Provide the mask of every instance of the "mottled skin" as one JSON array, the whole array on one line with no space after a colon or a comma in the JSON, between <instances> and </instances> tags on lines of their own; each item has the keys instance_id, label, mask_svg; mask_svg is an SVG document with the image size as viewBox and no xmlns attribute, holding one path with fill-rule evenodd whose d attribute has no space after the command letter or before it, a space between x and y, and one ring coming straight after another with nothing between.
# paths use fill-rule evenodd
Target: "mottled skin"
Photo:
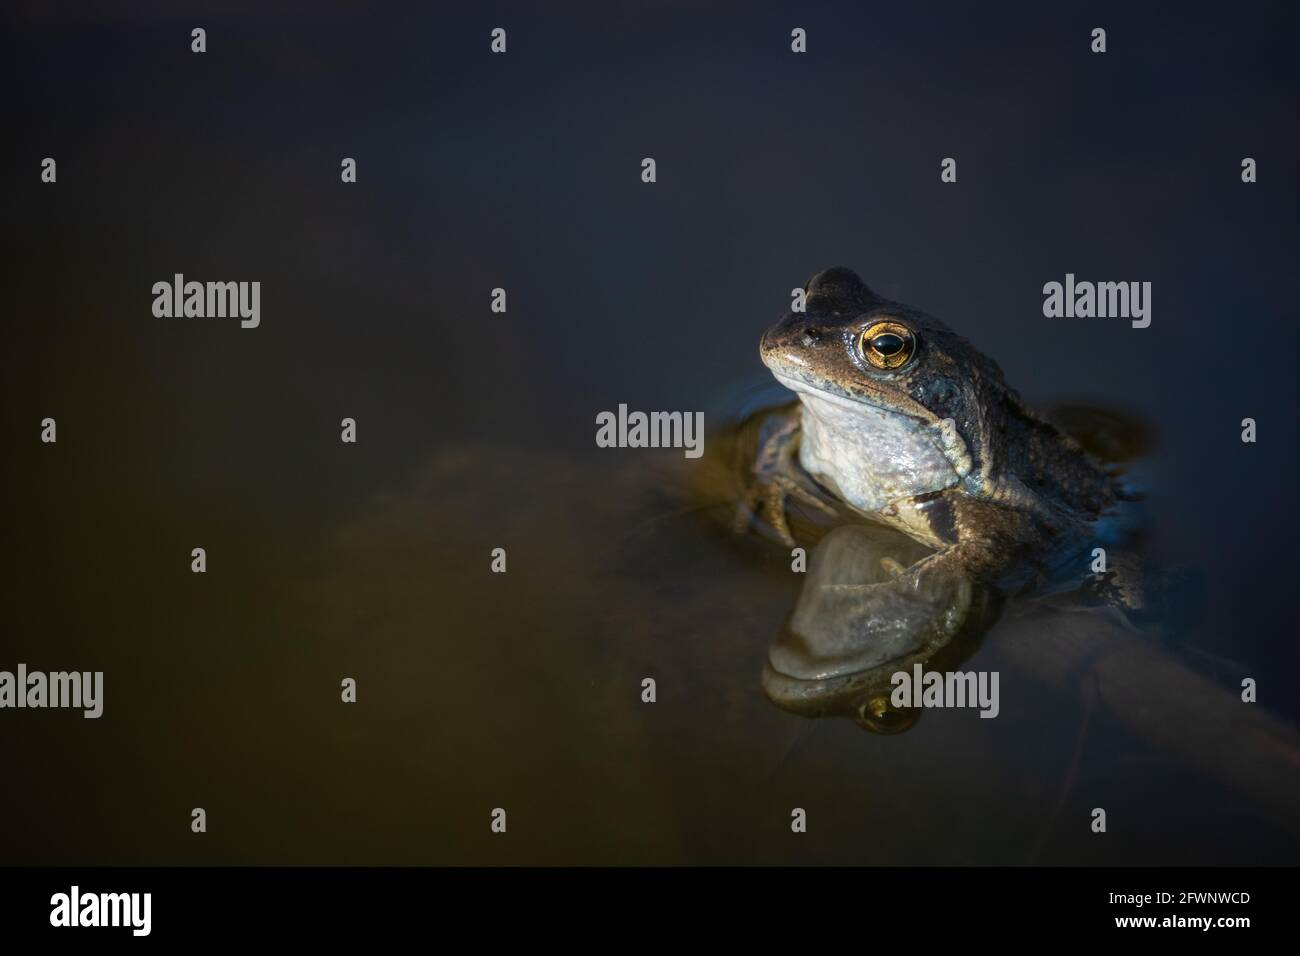
<instances>
[{"instance_id":1,"label":"mottled skin","mask_svg":"<svg viewBox=\"0 0 1300 956\"><path fill-rule=\"evenodd\" d=\"M1115 503L1114 479L1071 438L1026 407L993 361L935 317L876 295L850 270L834 267L815 276L806 287L806 311L788 314L762 336L761 359L782 383L796 391L801 401L764 439L743 511L762 511L779 535L792 545L784 507L789 496L825 509L808 477L855 511L899 529L937 552L910 570L954 575L973 582L1030 583L1062 549L1082 544L1091 523ZM898 368L881 369L868 361L860 335L882 322L898 324L913 335L909 359Z\"/></svg>"}]
</instances>

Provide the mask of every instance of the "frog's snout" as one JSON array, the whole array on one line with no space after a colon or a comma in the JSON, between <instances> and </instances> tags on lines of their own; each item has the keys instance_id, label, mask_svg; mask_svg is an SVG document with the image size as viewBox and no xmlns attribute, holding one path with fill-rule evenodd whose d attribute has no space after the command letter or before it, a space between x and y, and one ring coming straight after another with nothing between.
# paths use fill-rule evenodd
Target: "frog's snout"
<instances>
[{"instance_id":1,"label":"frog's snout","mask_svg":"<svg viewBox=\"0 0 1300 956\"><path fill-rule=\"evenodd\" d=\"M790 330L796 323L796 316L792 313L787 313L779 322L765 330L760 339L760 353L765 359L770 354L783 348L788 339Z\"/></svg>"},{"instance_id":2,"label":"frog's snout","mask_svg":"<svg viewBox=\"0 0 1300 956\"><path fill-rule=\"evenodd\" d=\"M816 349L829 339L827 330L809 322L806 316L788 312L785 317L763 334L760 341L760 356L763 362L770 370L787 372L793 368L807 367L810 357L807 353Z\"/></svg>"}]
</instances>

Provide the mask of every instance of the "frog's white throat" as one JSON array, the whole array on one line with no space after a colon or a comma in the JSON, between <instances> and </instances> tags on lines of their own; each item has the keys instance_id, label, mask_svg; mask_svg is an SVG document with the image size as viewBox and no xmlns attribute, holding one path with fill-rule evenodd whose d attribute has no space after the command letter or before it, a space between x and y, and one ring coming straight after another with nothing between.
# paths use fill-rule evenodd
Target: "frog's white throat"
<instances>
[{"instance_id":1,"label":"frog's white throat","mask_svg":"<svg viewBox=\"0 0 1300 956\"><path fill-rule=\"evenodd\" d=\"M799 453L801 466L858 511L875 513L897 499L943 490L958 485L971 469L970 455L951 418L934 424L882 407L848 399L781 376L782 383L798 393L802 406L802 430Z\"/></svg>"}]
</instances>

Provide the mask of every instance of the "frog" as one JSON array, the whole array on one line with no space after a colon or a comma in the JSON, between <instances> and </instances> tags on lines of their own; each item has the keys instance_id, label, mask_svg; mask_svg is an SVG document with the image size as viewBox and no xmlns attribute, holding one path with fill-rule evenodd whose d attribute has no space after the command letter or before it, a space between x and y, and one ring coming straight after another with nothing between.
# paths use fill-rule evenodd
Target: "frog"
<instances>
[{"instance_id":1,"label":"frog","mask_svg":"<svg viewBox=\"0 0 1300 956\"><path fill-rule=\"evenodd\" d=\"M920 547L903 560L882 553L872 573L853 581L836 578L803 603L815 604L818 631L775 643L769 653L769 671L790 683L844 681L882 664L932 655L962 629L981 594L1012 593L1044 586L1066 565L1080 569L1101 523L1128 496L1116 471L1091 455L1078 440L1029 407L1008 383L998 364L937 317L875 293L852 269L837 266L819 272L803 287L803 310L788 312L761 336L759 355L765 367L798 399L765 421L748 482L737 508L737 526L764 523L788 548L798 547L787 515L793 501L830 519L839 514L887 527Z\"/></svg>"}]
</instances>

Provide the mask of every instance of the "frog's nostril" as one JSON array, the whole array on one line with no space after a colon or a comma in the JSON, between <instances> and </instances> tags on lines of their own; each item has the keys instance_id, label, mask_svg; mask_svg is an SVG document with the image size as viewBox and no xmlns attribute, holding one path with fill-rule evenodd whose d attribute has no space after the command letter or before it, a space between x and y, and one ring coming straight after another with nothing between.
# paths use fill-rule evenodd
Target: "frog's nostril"
<instances>
[{"instance_id":1,"label":"frog's nostril","mask_svg":"<svg viewBox=\"0 0 1300 956\"><path fill-rule=\"evenodd\" d=\"M814 329L808 329L803 332L801 341L803 346L808 347L812 346L818 343L821 337L819 332Z\"/></svg>"}]
</instances>

